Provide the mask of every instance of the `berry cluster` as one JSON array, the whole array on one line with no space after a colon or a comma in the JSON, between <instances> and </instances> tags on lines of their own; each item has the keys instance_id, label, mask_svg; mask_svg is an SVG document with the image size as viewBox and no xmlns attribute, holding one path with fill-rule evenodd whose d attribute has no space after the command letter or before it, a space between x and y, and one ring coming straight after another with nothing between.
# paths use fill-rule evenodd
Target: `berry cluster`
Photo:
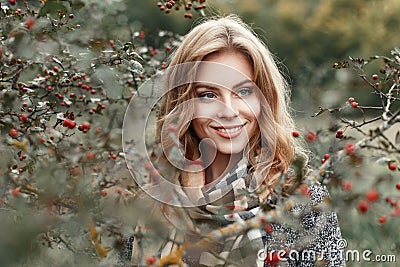
<instances>
[{"instance_id":1,"label":"berry cluster","mask_svg":"<svg viewBox=\"0 0 400 267\"><path fill-rule=\"evenodd\" d=\"M353 97L350 97L348 100L348 101L351 105L353 108L357 108L358 106L358 104Z\"/></svg>"},{"instance_id":2,"label":"berry cluster","mask_svg":"<svg viewBox=\"0 0 400 267\"><path fill-rule=\"evenodd\" d=\"M345 138L344 137L344 135L343 130L339 129L336 133L336 138L341 139Z\"/></svg>"},{"instance_id":3,"label":"berry cluster","mask_svg":"<svg viewBox=\"0 0 400 267\"><path fill-rule=\"evenodd\" d=\"M171 10L175 9L175 11L179 11L181 8L185 10L184 17L187 18L191 19L194 15L189 11L194 10L200 12L204 17L203 9L207 8L206 7L205 0L201 0L185 1L179 0L173 1L175 0L171 0L167 1L161 1L157 2L157 5L159 9L167 14L171 12Z\"/></svg>"}]
</instances>

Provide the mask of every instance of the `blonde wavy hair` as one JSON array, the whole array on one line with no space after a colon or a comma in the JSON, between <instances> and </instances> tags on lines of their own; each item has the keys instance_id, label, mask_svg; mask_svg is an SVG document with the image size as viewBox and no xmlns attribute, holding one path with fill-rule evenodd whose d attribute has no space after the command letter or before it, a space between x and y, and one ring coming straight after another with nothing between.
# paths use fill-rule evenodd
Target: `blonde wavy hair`
<instances>
[{"instance_id":1,"label":"blonde wavy hair","mask_svg":"<svg viewBox=\"0 0 400 267\"><path fill-rule=\"evenodd\" d=\"M209 18L203 21L195 27L186 35L181 44L172 54L169 61L169 67L190 62L202 61L207 55L224 51L237 51L246 56L252 66L254 75L253 81L258 87L265 98L271 114L263 114L268 109L263 108L258 131L249 141L249 149L248 158L253 170L258 170L263 175L264 183L269 187L274 187L279 181L280 173L286 173L297 155L301 156L306 162L307 156L302 147L291 135L294 128L294 122L289 111L290 95L288 85L275 62L272 54L249 26L236 16L231 15L226 17ZM180 130L178 134L179 141L185 149L186 158L195 160L198 154L197 150L199 141L196 135L191 129L190 123L193 107L184 103L196 96L192 84L185 84L168 91L162 100L158 116L157 129L157 135L161 137L161 129L168 115L173 111L181 116L177 126ZM268 163L257 160L257 156L262 152L262 142L266 143L268 147L274 147L275 151ZM171 140L165 139L163 146L168 147L172 145ZM272 126L275 138L268 139ZM176 75L171 75L171 80L178 79ZM270 117L274 121L266 121ZM179 84L176 80L172 83Z\"/></svg>"}]
</instances>

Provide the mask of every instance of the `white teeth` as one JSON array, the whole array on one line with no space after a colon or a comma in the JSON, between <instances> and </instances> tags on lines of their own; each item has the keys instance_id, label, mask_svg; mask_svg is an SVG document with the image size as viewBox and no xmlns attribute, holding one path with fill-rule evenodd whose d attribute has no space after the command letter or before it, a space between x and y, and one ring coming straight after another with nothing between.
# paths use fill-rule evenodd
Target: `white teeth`
<instances>
[{"instance_id":1,"label":"white teeth","mask_svg":"<svg viewBox=\"0 0 400 267\"><path fill-rule=\"evenodd\" d=\"M233 133L238 131L243 127L241 126L233 128L230 129L220 128L217 129L217 130L224 133Z\"/></svg>"}]
</instances>

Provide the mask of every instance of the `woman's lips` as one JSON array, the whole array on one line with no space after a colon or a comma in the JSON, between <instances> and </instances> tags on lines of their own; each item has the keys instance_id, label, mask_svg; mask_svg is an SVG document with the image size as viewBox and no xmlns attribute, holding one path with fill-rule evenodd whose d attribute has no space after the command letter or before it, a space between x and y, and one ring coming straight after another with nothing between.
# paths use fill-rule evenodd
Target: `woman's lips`
<instances>
[{"instance_id":1,"label":"woman's lips","mask_svg":"<svg viewBox=\"0 0 400 267\"><path fill-rule=\"evenodd\" d=\"M230 138L228 139L234 138L240 135L245 124L237 126L225 126L212 127L218 135L224 138Z\"/></svg>"}]
</instances>

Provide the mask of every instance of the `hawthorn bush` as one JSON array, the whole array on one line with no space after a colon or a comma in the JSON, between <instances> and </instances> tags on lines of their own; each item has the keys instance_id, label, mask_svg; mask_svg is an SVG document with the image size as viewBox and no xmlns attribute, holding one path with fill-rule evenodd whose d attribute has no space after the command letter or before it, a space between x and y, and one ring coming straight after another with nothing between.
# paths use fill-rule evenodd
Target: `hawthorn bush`
<instances>
[{"instance_id":1,"label":"hawthorn bush","mask_svg":"<svg viewBox=\"0 0 400 267\"><path fill-rule=\"evenodd\" d=\"M97 25L99 21L113 18L108 12L111 5L118 5L117 1L21 1L1 1L0 3L0 121L2 158L0 162L0 217L2 228L0 232L0 262L2 266L61 265L88 266L113 265L126 237L140 234L135 231L135 222L146 213L146 206L135 198L138 188L126 166L121 140L123 118L127 105L142 83L167 66L166 57L180 41L181 37L171 32L159 31L157 48L146 45L145 31L137 30L130 32L126 39L109 39L110 34ZM398 126L400 121L399 88L400 50L394 49L389 56L376 56L366 59L351 59L333 64L338 71L353 68L358 76L365 81L366 93L376 95L376 106L366 106L353 94L339 107L322 107L307 124L311 125L320 118L331 123L319 128L307 126L293 133L294 138L304 138L313 154L312 167L314 171L299 187L299 193L304 192L308 184L318 180L327 185L331 191L334 207L338 212L343 234L351 249L370 249L376 254L400 254L400 237L396 227L400 213L399 198L400 133ZM192 1L191 7L187 1L164 1L154 4L164 11L183 9L204 12L205 1ZM160 261L155 258L147 264L157 265ZM260 220L258 227L265 227L266 221ZM276 220L266 212L262 216ZM155 226L161 218L153 218Z\"/></svg>"},{"instance_id":2,"label":"hawthorn bush","mask_svg":"<svg viewBox=\"0 0 400 267\"><path fill-rule=\"evenodd\" d=\"M100 1L50 1L1 1L0 26L0 75L1 103L0 114L2 159L0 199L2 228L1 232L0 255L2 266L25 263L59 265L63 263L77 265L98 264L99 260L106 258L125 233L119 226L124 216L116 216L109 210L103 211L108 204L101 201L106 195L115 194L117 203L127 201L133 194L136 187L126 167L122 153L121 136L122 121L127 104L143 80L165 67L164 59L174 45L179 42L179 37L167 32L159 32L160 47L147 47L144 31L134 31L128 40L108 40L92 28L97 19L106 16L109 5ZM105 238L100 232L111 238L106 242L102 242ZM130 213L121 210L122 215Z\"/></svg>"}]
</instances>

